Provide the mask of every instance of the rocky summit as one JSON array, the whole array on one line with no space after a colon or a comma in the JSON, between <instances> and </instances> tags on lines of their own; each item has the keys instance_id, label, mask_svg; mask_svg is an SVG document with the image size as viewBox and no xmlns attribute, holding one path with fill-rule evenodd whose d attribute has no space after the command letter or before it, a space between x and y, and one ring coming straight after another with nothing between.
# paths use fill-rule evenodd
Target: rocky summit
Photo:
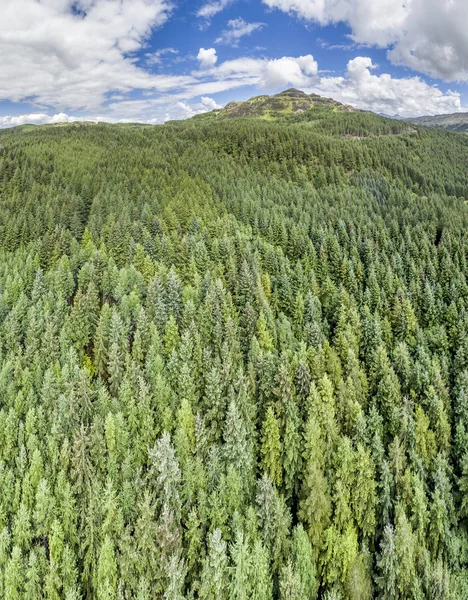
<instances>
[{"instance_id":1,"label":"rocky summit","mask_svg":"<svg viewBox=\"0 0 468 600\"><path fill-rule=\"evenodd\" d=\"M273 119L280 118L284 116L303 113L309 110L324 109L329 109L334 111L353 112L357 110L350 106L345 105L331 99L322 97L316 94L308 94L297 89L291 88L273 96L263 95L254 97L244 102L231 102L218 112L219 118L250 117L260 117L266 119Z\"/></svg>"}]
</instances>

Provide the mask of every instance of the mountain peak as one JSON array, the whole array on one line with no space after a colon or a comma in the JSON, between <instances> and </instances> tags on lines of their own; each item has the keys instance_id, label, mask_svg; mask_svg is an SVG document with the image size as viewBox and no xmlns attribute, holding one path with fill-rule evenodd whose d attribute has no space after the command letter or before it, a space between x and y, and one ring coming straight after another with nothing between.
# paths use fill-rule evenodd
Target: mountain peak
<instances>
[{"instance_id":1,"label":"mountain peak","mask_svg":"<svg viewBox=\"0 0 468 600\"><path fill-rule=\"evenodd\" d=\"M308 98L309 96L303 91L294 88L290 88L288 89L283 91L276 95L281 97L302 98Z\"/></svg>"},{"instance_id":2,"label":"mountain peak","mask_svg":"<svg viewBox=\"0 0 468 600\"><path fill-rule=\"evenodd\" d=\"M317 109L348 112L356 111L353 107L345 105L331 99L322 97L316 94L308 94L305 92L294 88L290 88L275 95L270 96L266 95L257 96L243 102L238 101L229 103L221 110L217 113L219 118L252 117L257 117L265 119L275 119L290 115L299 114L312 109Z\"/></svg>"}]
</instances>

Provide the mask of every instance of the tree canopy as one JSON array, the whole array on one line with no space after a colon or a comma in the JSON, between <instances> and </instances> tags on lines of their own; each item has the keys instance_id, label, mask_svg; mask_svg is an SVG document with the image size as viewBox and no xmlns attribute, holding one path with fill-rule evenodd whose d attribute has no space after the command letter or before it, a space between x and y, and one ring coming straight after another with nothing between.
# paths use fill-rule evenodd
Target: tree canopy
<instances>
[{"instance_id":1,"label":"tree canopy","mask_svg":"<svg viewBox=\"0 0 468 600\"><path fill-rule=\"evenodd\" d=\"M319 110L278 120L202 118L158 127L78 124L13 130L1 133L0 168L0 596L6 600L237 599L465 599L468 595L468 138L440 130L428 130L367 114Z\"/></svg>"}]
</instances>

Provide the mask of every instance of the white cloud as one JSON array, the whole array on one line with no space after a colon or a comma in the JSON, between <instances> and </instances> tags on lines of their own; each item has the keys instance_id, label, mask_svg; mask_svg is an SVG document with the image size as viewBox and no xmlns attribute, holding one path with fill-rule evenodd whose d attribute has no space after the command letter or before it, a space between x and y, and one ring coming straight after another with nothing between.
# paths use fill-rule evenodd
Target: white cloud
<instances>
[{"instance_id":1,"label":"white cloud","mask_svg":"<svg viewBox=\"0 0 468 600\"><path fill-rule=\"evenodd\" d=\"M171 10L171 2L166 0L62 0L1 0L0 37L0 54L2 61L0 72L0 99L7 99L18 102L28 100L40 105L49 105L75 109L92 109L101 106L107 94L113 91L123 93L136 88L147 89L166 89L184 81L184 79L171 76L152 75L137 67L131 55L142 47L144 41L154 28L162 25L167 19Z\"/></svg>"},{"instance_id":2,"label":"white cloud","mask_svg":"<svg viewBox=\"0 0 468 600\"><path fill-rule=\"evenodd\" d=\"M215 48L204 49L206 48L200 48L197 58L199 60L201 67L205 68L206 67L213 67L216 63L218 59Z\"/></svg>"},{"instance_id":3,"label":"white cloud","mask_svg":"<svg viewBox=\"0 0 468 600\"><path fill-rule=\"evenodd\" d=\"M27 124L40 125L49 124L70 123L82 121L93 122L107 122L116 123L135 122L154 125L163 123L168 120L184 119L223 107L212 98L203 96L200 102L192 103L167 96L162 99L153 100L133 101L127 102L125 107L126 117L121 117L117 115L97 116L72 116L65 113L56 114L52 116L42 113L35 113L16 116L8 116L0 117L0 129L8 128ZM150 112L151 118L145 118L141 115ZM122 109L121 103L116 103L115 108Z\"/></svg>"},{"instance_id":4,"label":"white cloud","mask_svg":"<svg viewBox=\"0 0 468 600\"><path fill-rule=\"evenodd\" d=\"M260 30L266 25L263 23L249 23L241 18L231 20L227 22L227 29L222 32L220 36L216 39L215 43L220 43L230 45L236 47L242 37L250 35L256 31Z\"/></svg>"},{"instance_id":5,"label":"white cloud","mask_svg":"<svg viewBox=\"0 0 468 600\"><path fill-rule=\"evenodd\" d=\"M147 53L145 56L147 65L160 65L163 61L163 57L169 55L177 55L179 51L173 48L169 47L168 48L164 48L157 51L153 53Z\"/></svg>"},{"instance_id":6,"label":"white cloud","mask_svg":"<svg viewBox=\"0 0 468 600\"><path fill-rule=\"evenodd\" d=\"M177 120L190 118L202 112L208 112L204 110L199 111L185 101L180 101L165 108L163 122L170 120ZM155 122L159 122L161 121L155 118Z\"/></svg>"},{"instance_id":7,"label":"white cloud","mask_svg":"<svg viewBox=\"0 0 468 600\"><path fill-rule=\"evenodd\" d=\"M323 77L315 86L311 87L308 91L331 97L344 103L366 110L393 115L397 114L404 117L417 116L425 114L438 114L458 112L462 110L460 94L453 92L443 93L439 88L428 84L418 77L400 78L393 78L390 74L375 75L371 71L376 68L369 57L358 57L348 62L345 77Z\"/></svg>"},{"instance_id":8,"label":"white cloud","mask_svg":"<svg viewBox=\"0 0 468 600\"><path fill-rule=\"evenodd\" d=\"M462 80L468 82L468 30L466 26L467 0L263 0L264 4L318 23L322 25L340 22L348 23L352 31L351 37L355 42L389 49L388 56L394 63L404 65L423 73L450 81Z\"/></svg>"},{"instance_id":9,"label":"white cloud","mask_svg":"<svg viewBox=\"0 0 468 600\"><path fill-rule=\"evenodd\" d=\"M222 105L218 104L215 100L209 97L202 97L201 99L201 103L204 108L208 111L210 111L223 108L222 107Z\"/></svg>"},{"instance_id":10,"label":"white cloud","mask_svg":"<svg viewBox=\"0 0 468 600\"><path fill-rule=\"evenodd\" d=\"M171 120L185 119L217 109L223 108L214 99L207 97L202 97L200 103L190 104L184 101L180 101L170 106L166 111L164 121Z\"/></svg>"},{"instance_id":11,"label":"white cloud","mask_svg":"<svg viewBox=\"0 0 468 600\"><path fill-rule=\"evenodd\" d=\"M316 76L318 71L318 67L317 63L311 55L307 55L298 58L284 57L280 59L266 61L264 74L262 76L261 85L266 88L273 89L288 85L292 85L297 87L301 87L309 84L310 80Z\"/></svg>"},{"instance_id":12,"label":"white cloud","mask_svg":"<svg viewBox=\"0 0 468 600\"><path fill-rule=\"evenodd\" d=\"M33 113L35 114L30 114L15 116L8 116L0 117L0 128L13 127L28 124L33 124L37 125L57 123L67 123L75 121L80 119L62 113L52 116L42 113Z\"/></svg>"},{"instance_id":13,"label":"white cloud","mask_svg":"<svg viewBox=\"0 0 468 600\"><path fill-rule=\"evenodd\" d=\"M272 90L291 85L298 87L308 86L313 83L318 71L318 66L312 55L297 57L283 57L279 59L264 59L240 58L224 62L208 71L211 77L222 82L227 90L231 85L235 88L240 81L242 85L254 85L266 89ZM198 76L200 72L192 74Z\"/></svg>"},{"instance_id":14,"label":"white cloud","mask_svg":"<svg viewBox=\"0 0 468 600\"><path fill-rule=\"evenodd\" d=\"M396 34L400 32L407 16L408 8L414 0L263 0L263 2L271 8L276 8L289 13L293 13L302 18L318 22L322 25L343 21L349 24L357 41L361 43L370 43L384 47L393 41Z\"/></svg>"},{"instance_id":15,"label":"white cloud","mask_svg":"<svg viewBox=\"0 0 468 600\"><path fill-rule=\"evenodd\" d=\"M205 3L197 12L198 17L206 19L210 19L223 10L236 0L211 0Z\"/></svg>"},{"instance_id":16,"label":"white cloud","mask_svg":"<svg viewBox=\"0 0 468 600\"><path fill-rule=\"evenodd\" d=\"M278 59L256 59L245 57L223 62L213 67L192 73L194 82L181 91L168 96L163 96L145 101L118 102L113 109L120 114L148 115L163 109L165 105L173 105L172 112L181 111L176 102L188 102L191 98L210 96L222 92L247 87L252 90L251 95L255 94L255 89L264 89L274 91L292 86L327 97L331 97L339 101L365 110L393 115L398 114L405 117L458 112L468 109L462 106L460 94L450 91L445 93L436 86L430 85L418 77L396 78L387 73L375 74L376 67L369 57L358 57L348 62L345 75L341 77L331 76L320 76L317 63L311 55L300 57L285 57ZM216 108L201 100L207 108Z\"/></svg>"},{"instance_id":17,"label":"white cloud","mask_svg":"<svg viewBox=\"0 0 468 600\"><path fill-rule=\"evenodd\" d=\"M468 6L466 0L413 0L412 9L408 16L404 31L388 54L389 58L397 64L403 64L434 77L438 77L450 81L460 80L468 81L468 28L466 27Z\"/></svg>"},{"instance_id":18,"label":"white cloud","mask_svg":"<svg viewBox=\"0 0 468 600\"><path fill-rule=\"evenodd\" d=\"M50 116L43 111L30 115L0 118L0 128L27 123L49 123L79 120L136 121L146 123L161 123L168 119L185 118L221 107L212 96L219 93L242 88L249 88L247 96L255 94L256 90L278 91L291 86L320 94L363 109L390 114L409 116L463 111L459 94L454 92L445 93L417 77L395 78L388 74L376 74L372 60L367 57L358 57L349 61L344 77L320 76L317 63L312 55L297 57L284 57L276 59L242 57L217 64L215 49L203 50L199 58L202 68L179 80L167 78L164 86L157 90L149 89L140 99L133 99L119 93L112 95L112 99L103 112L85 111L89 115L99 114L104 116L76 117L66 113ZM161 75L162 82L166 76Z\"/></svg>"},{"instance_id":19,"label":"white cloud","mask_svg":"<svg viewBox=\"0 0 468 600\"><path fill-rule=\"evenodd\" d=\"M290 86L309 89L376 112L397 113L408 116L429 113L453 112L462 110L459 93L444 92L416 77L398 79L386 74L376 75L370 58L359 57L349 63L344 77L319 77L317 64L312 55L272 59L241 57L220 63L215 48L199 48L197 70L188 75L154 74L149 67L163 63L163 57L177 54L177 49L168 48L145 54L145 43L155 28L162 26L171 14L173 0L0 0L0 57L0 99L32 104L31 115L16 117L1 117L0 127L25 122L53 122L55 118L75 120L74 113L106 115L109 121L125 119L159 122L172 115L194 114L209 107L206 103L193 100L240 88L276 90ZM344 22L350 26L355 43L389 47L389 57L393 62L446 79L468 79L468 30L465 26L466 0L263 0L264 4L321 24ZM242 37L260 29L262 23L249 23L240 18L229 21L216 42L235 46ZM204 3L197 14L208 20L235 0L211 0ZM139 89L142 100L132 100L129 93ZM57 115L49 116L46 107L53 107ZM196 60L193 56L170 60Z\"/></svg>"}]
</instances>

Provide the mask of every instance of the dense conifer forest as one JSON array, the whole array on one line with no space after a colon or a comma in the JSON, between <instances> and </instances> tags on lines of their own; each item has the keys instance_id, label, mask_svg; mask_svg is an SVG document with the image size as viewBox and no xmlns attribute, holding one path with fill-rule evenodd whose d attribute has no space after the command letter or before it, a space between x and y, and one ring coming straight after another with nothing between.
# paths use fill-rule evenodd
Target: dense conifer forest
<instances>
[{"instance_id":1,"label":"dense conifer forest","mask_svg":"<svg viewBox=\"0 0 468 600\"><path fill-rule=\"evenodd\" d=\"M4 600L266 600L467 599L468 585L468 136L426 129L364 113L343 113L324 108L278 119L222 118L215 114L157 127L80 124L10 130L0 135L0 593Z\"/></svg>"}]
</instances>

